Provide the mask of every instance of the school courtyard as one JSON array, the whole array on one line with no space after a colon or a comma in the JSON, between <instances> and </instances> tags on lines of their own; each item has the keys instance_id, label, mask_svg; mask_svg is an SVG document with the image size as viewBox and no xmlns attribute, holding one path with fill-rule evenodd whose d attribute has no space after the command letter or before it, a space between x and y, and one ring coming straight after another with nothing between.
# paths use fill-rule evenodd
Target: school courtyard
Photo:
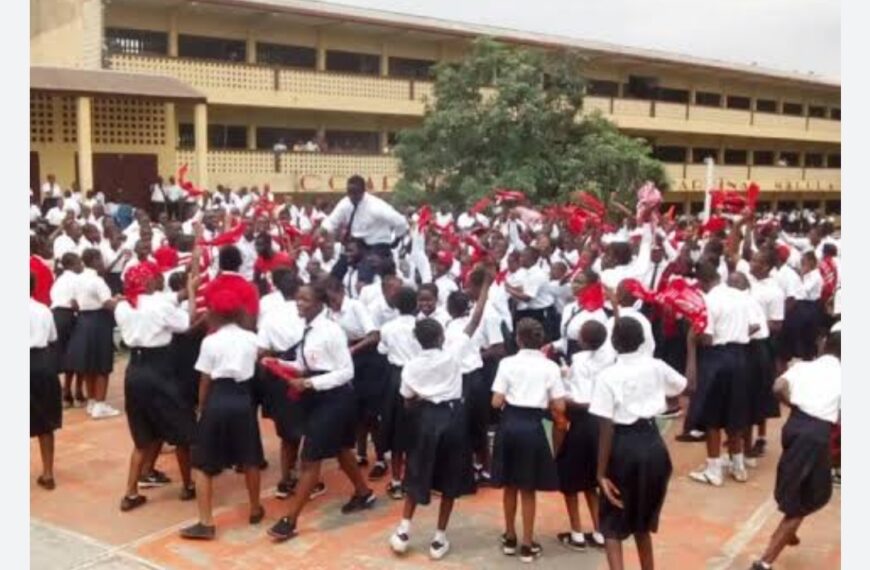
<instances>
[{"instance_id":1,"label":"school courtyard","mask_svg":"<svg viewBox=\"0 0 870 570\"><path fill-rule=\"evenodd\" d=\"M55 476L59 487L51 493L31 484L31 567L35 570L127 570L152 568L233 570L276 568L334 569L431 567L480 569L520 567L521 561L501 555L497 539L502 531L501 493L488 488L458 503L448 534L452 549L445 559L433 564L428 558L428 543L434 531L436 508L420 508L414 522L411 552L401 559L394 556L386 543L400 517L401 503L383 495L384 481L377 484L379 499L372 511L343 517L338 510L352 489L333 461L325 469L326 494L311 502L300 520L298 537L286 543L273 544L265 530L284 513L285 503L273 497L278 477L278 443L271 421L261 423L269 468L263 473L262 490L267 516L258 526L250 526L242 476L225 472L215 484L215 508L218 539L209 543L184 541L177 530L196 520L196 503L178 501L179 485L174 455L162 454L157 466L173 479L173 485L146 491L148 504L130 513L119 512L131 445L125 416L93 422L81 407L64 411L64 428L57 435ZM691 482L685 474L704 461L704 445L674 442L681 424L679 419L661 425L675 467L658 534L654 538L657 567L669 570L745 570L762 550L779 517L772 495L779 450L779 421L771 425L768 455L743 485L730 480L719 490ZM840 567L840 494L837 488L829 505L806 521L799 533L802 544L781 554L776 570L814 570ZM567 529L567 519L561 497L557 493L539 495L536 535L545 553L534 565L539 568L605 569L607 564L601 551L573 552L559 545L554 535ZM118 359L110 386L109 402L123 411L123 358ZM31 440L31 483L39 474L39 454L36 440ZM638 568L633 546L626 550L627 568Z\"/></svg>"}]
</instances>

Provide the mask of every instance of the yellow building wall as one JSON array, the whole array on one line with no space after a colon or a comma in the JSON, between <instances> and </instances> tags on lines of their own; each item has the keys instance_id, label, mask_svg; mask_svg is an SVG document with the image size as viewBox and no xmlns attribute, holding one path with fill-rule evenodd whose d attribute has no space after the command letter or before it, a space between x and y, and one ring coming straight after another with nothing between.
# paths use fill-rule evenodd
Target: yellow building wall
<instances>
[{"instance_id":1,"label":"yellow building wall","mask_svg":"<svg viewBox=\"0 0 870 570\"><path fill-rule=\"evenodd\" d=\"M30 65L45 66L91 68L95 69L101 66L102 35L103 25L101 0L30 0Z\"/></svg>"}]
</instances>

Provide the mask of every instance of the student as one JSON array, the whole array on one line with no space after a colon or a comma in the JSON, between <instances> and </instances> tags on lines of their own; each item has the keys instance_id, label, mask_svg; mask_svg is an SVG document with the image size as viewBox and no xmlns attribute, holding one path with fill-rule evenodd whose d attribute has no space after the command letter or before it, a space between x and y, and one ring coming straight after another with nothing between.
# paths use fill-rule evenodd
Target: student
<instances>
[{"instance_id":1,"label":"student","mask_svg":"<svg viewBox=\"0 0 870 570\"><path fill-rule=\"evenodd\" d=\"M687 380L663 362L640 352L644 339L642 326L633 317L621 317L615 322L610 341L617 354L616 363L600 372L596 380L589 409L590 413L599 417L598 482L605 499L601 504L600 527L604 538L609 570L624 569L622 541L634 535L642 570L652 570L654 566L651 533L656 532L672 468L668 451L655 423L655 417L666 409L666 397L679 395L686 388Z\"/></svg>"},{"instance_id":2,"label":"student","mask_svg":"<svg viewBox=\"0 0 870 570\"><path fill-rule=\"evenodd\" d=\"M173 334L185 332L190 324L190 312L179 305L191 293L190 289L174 295L161 292L163 278L156 266L149 263L141 263L125 274L124 291L126 300L119 302L115 309L115 317L124 342L131 350L124 382L125 410L134 447L130 460L126 492L120 507L125 513L146 503L146 497L138 493L144 466L152 466L164 442L174 445L182 480L181 501L192 500L195 496L190 467L190 442L193 436L195 421L193 410L184 399L178 382L174 376L172 342Z\"/></svg>"},{"instance_id":3,"label":"student","mask_svg":"<svg viewBox=\"0 0 870 570\"><path fill-rule=\"evenodd\" d=\"M604 547L604 539L599 530L599 505L597 488L598 424L588 411L597 376L615 362L615 354L608 342L608 329L598 321L590 320L584 323L579 332L579 350L575 355L565 382L567 415L570 426L568 430L554 429L554 446L558 451L556 461L559 478L559 489L563 495L571 527L570 532L558 533L557 538L564 546L577 551L585 550L588 542L597 547ZM591 516L594 532L584 535L581 524L578 497L583 492Z\"/></svg>"},{"instance_id":4,"label":"student","mask_svg":"<svg viewBox=\"0 0 870 570\"><path fill-rule=\"evenodd\" d=\"M264 460L259 428L252 397L251 379L254 375L257 358L257 336L240 325L245 317L245 299L234 286L210 290L208 323L214 331L203 340L195 367L202 375L200 380L197 415L199 419L191 451L197 497L199 521L179 531L182 538L212 540L216 533L212 509L213 479L225 469L238 465L243 468L250 506L249 524L256 525L263 519L265 512L260 501L260 466Z\"/></svg>"},{"instance_id":5,"label":"student","mask_svg":"<svg viewBox=\"0 0 870 570\"><path fill-rule=\"evenodd\" d=\"M388 362L388 384L383 402L384 406L381 416L381 448L391 453L390 467L391 479L387 486L387 492L392 499L399 500L404 497L402 482L404 458L411 436L407 427L409 413L405 408L400 392L402 367L422 350L414 334L417 306L417 296L414 290L409 287L401 287L396 294L394 301L395 308L399 310L399 316L385 323L381 328L378 352L386 355Z\"/></svg>"},{"instance_id":6,"label":"student","mask_svg":"<svg viewBox=\"0 0 870 570\"><path fill-rule=\"evenodd\" d=\"M320 284L302 286L297 297L297 308L306 325L293 362L288 363L298 375L289 381L290 387L301 395L301 405L304 412L302 462L301 473L295 494L290 498L286 515L269 529L268 535L279 542L296 536L298 519L319 480L323 460L335 458L354 488L354 495L340 509L344 515L371 508L376 498L373 492L366 484L353 453L355 438L355 400L352 382L354 372L352 359L345 334L339 325L327 317L326 305L328 298L325 286Z\"/></svg>"},{"instance_id":7,"label":"student","mask_svg":"<svg viewBox=\"0 0 870 570\"><path fill-rule=\"evenodd\" d=\"M528 317L540 322L544 327L548 327L548 316L553 304L553 299L550 291L547 286L549 282L549 272L538 265L539 253L533 248L527 247L520 254L522 269L518 271L517 285L513 285L508 282L505 286L506 291L516 302L515 321ZM559 331L549 331L545 328L549 342L554 340Z\"/></svg>"},{"instance_id":8,"label":"student","mask_svg":"<svg viewBox=\"0 0 870 570\"><path fill-rule=\"evenodd\" d=\"M37 484L47 490L55 489L54 470L54 432L62 426L62 410L60 386L57 376L56 355L50 346L58 338L54 318L48 307L30 297L29 302L30 334L30 438L37 437L42 463L42 473L37 479ZM33 295L36 282L35 275L30 273L30 290Z\"/></svg>"},{"instance_id":9,"label":"student","mask_svg":"<svg viewBox=\"0 0 870 570\"><path fill-rule=\"evenodd\" d=\"M444 327L450 319L450 317L446 310L439 304L439 287L431 282L420 286L417 293L417 300L419 312L417 316L418 319L428 318L432 318L437 321Z\"/></svg>"},{"instance_id":10,"label":"student","mask_svg":"<svg viewBox=\"0 0 870 570\"><path fill-rule=\"evenodd\" d=\"M82 407L87 403L83 390L83 377L74 373L66 364L66 354L70 337L75 326L77 311L77 305L74 298L75 284L83 269L80 257L74 253L70 252L63 255L60 262L63 271L54 282L50 290L51 308L57 333L57 341L54 346L56 353L56 362L64 376L63 399L63 404L66 409L74 406L73 393L73 378L76 378L75 395L75 404Z\"/></svg>"},{"instance_id":11,"label":"student","mask_svg":"<svg viewBox=\"0 0 870 570\"><path fill-rule=\"evenodd\" d=\"M436 320L429 318L418 320L415 326L415 336L423 350L406 364L402 372L401 395L412 405L419 407L414 430L415 438L409 450L405 484L407 489L401 522L390 539L391 548L398 554L406 552L410 539L411 522L417 506L430 504L432 490L437 490L441 496L436 534L430 544L429 555L434 560L439 560L449 552L450 544L446 536L446 530L456 497L473 493L475 489L471 447L463 391L463 377L462 372L464 355L478 352L471 338L480 323L485 305L489 283L487 278L477 307L453 342L446 346L444 330ZM448 305L456 303L458 292L453 292L448 299Z\"/></svg>"},{"instance_id":12,"label":"student","mask_svg":"<svg viewBox=\"0 0 870 570\"><path fill-rule=\"evenodd\" d=\"M450 293L459 290L451 271L455 260L453 254L447 251L439 251L434 258L432 264L434 268L433 283L435 289L437 300L437 307L443 311ZM443 326L444 322L439 321Z\"/></svg>"},{"instance_id":13,"label":"student","mask_svg":"<svg viewBox=\"0 0 870 570\"><path fill-rule=\"evenodd\" d=\"M580 330L584 323L591 319L595 320L603 324L607 323L607 317L602 307L592 311L585 309L576 298L584 288L596 285L599 281L598 274L589 268L576 274L571 282L572 293L575 298L563 308L559 330L561 337L552 343L554 349L565 357L566 362L570 365L573 354L579 350L578 340Z\"/></svg>"},{"instance_id":14,"label":"student","mask_svg":"<svg viewBox=\"0 0 870 570\"><path fill-rule=\"evenodd\" d=\"M230 245L222 247L219 251L218 260L219 274L207 284L203 293L207 306L211 306L211 297L213 293L229 289L233 289L241 299L243 311L241 315L240 325L247 330L255 331L259 306L259 297L256 287L245 279L239 272L242 262L242 255L237 247Z\"/></svg>"},{"instance_id":15,"label":"student","mask_svg":"<svg viewBox=\"0 0 870 570\"><path fill-rule=\"evenodd\" d=\"M841 332L835 332L827 335L823 355L811 362L799 362L777 379L774 386L775 394L792 409L790 415L782 430L782 443L783 451L778 464L774 497L784 517L771 536L770 541L761 559L753 563L751 570L770 570L774 562L785 546L798 544L797 531L805 518L823 508L830 500L832 492L830 440L832 428L840 421L841 389L842 375L840 359L841 349Z\"/></svg>"},{"instance_id":16,"label":"student","mask_svg":"<svg viewBox=\"0 0 870 570\"><path fill-rule=\"evenodd\" d=\"M82 255L83 270L75 282L73 297L78 309L78 315L68 343L65 356L68 369L83 377L89 397L87 411L90 417L95 420L118 416L121 412L106 403L108 380L113 368L114 352L113 329L114 325L112 315L116 302L102 276L103 271L102 254L98 249L86 249Z\"/></svg>"},{"instance_id":17,"label":"student","mask_svg":"<svg viewBox=\"0 0 870 570\"><path fill-rule=\"evenodd\" d=\"M612 331L616 318L624 316L633 318L640 323L644 333L644 340L640 350L647 356L653 357L655 352L655 341L652 330L652 326L649 320L641 311L634 308L637 299L630 293L624 285L624 282L620 282L615 291L616 299L616 303L614 307L614 316L609 319L607 324L608 334Z\"/></svg>"},{"instance_id":18,"label":"student","mask_svg":"<svg viewBox=\"0 0 870 570\"><path fill-rule=\"evenodd\" d=\"M516 355L504 358L501 362L493 385L492 407L503 410L494 443L492 477L494 485L504 488L503 497L506 530L501 538L503 554L513 555L517 554L518 538L515 525L518 494L521 498L523 533L519 548L520 560L530 562L542 554L542 547L533 540L536 503L536 491L553 491L558 489L558 477L554 457L542 422L548 409L564 422L565 394L559 366L548 359L540 350L545 340L543 325L533 318L522 318L517 324L516 334L519 350Z\"/></svg>"}]
</instances>

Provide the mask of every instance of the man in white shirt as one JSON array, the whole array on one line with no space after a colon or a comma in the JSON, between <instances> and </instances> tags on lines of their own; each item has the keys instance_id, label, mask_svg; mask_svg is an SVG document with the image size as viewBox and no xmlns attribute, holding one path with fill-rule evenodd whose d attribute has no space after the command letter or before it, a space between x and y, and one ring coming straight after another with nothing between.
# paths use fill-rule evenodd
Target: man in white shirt
<instances>
[{"instance_id":1,"label":"man in white shirt","mask_svg":"<svg viewBox=\"0 0 870 570\"><path fill-rule=\"evenodd\" d=\"M48 174L46 182L41 186L41 194L44 208L48 209L55 205L58 205L63 196L62 190L59 184L58 185L54 174Z\"/></svg>"},{"instance_id":2,"label":"man in white shirt","mask_svg":"<svg viewBox=\"0 0 870 570\"><path fill-rule=\"evenodd\" d=\"M552 307L554 303L552 292L549 287L549 271L541 268L538 264L539 254L537 250L531 247L527 247L520 253L522 268L518 273L518 285L505 284L505 289L509 295L515 299L517 303L515 314L515 321L528 317L538 321L544 327L547 343L558 337L558 320L554 322Z\"/></svg>"},{"instance_id":3,"label":"man in white shirt","mask_svg":"<svg viewBox=\"0 0 870 570\"><path fill-rule=\"evenodd\" d=\"M152 219L156 220L161 212L166 212L167 196L162 177L158 176L155 181L151 186L151 194L150 198L151 202L151 213Z\"/></svg>"}]
</instances>

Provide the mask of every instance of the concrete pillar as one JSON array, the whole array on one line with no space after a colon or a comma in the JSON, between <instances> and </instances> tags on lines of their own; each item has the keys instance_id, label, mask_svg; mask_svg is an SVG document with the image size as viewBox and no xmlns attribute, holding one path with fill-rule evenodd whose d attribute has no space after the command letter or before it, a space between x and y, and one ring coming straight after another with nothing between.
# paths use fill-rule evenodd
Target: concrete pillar
<instances>
[{"instance_id":1,"label":"concrete pillar","mask_svg":"<svg viewBox=\"0 0 870 570\"><path fill-rule=\"evenodd\" d=\"M79 179L78 182L80 191L83 193L93 189L93 171L91 119L91 98L87 97L77 97L77 155Z\"/></svg>"},{"instance_id":2,"label":"concrete pillar","mask_svg":"<svg viewBox=\"0 0 870 570\"><path fill-rule=\"evenodd\" d=\"M176 160L175 155L178 144L178 126L176 112L176 108L174 103L165 103L164 106L166 139L165 143L167 155L171 157L169 163L174 167Z\"/></svg>"},{"instance_id":3,"label":"concrete pillar","mask_svg":"<svg viewBox=\"0 0 870 570\"><path fill-rule=\"evenodd\" d=\"M208 130L207 105L204 103L196 103L194 111L195 158L194 177L197 185L204 189L208 188L208 163L207 165Z\"/></svg>"},{"instance_id":4,"label":"concrete pillar","mask_svg":"<svg viewBox=\"0 0 870 570\"><path fill-rule=\"evenodd\" d=\"M325 43L322 32L318 30L316 37L316 71L326 71L326 52Z\"/></svg>"},{"instance_id":5,"label":"concrete pillar","mask_svg":"<svg viewBox=\"0 0 870 570\"><path fill-rule=\"evenodd\" d=\"M389 75L389 58L387 46L386 42L382 42L381 46L380 61L380 76L385 77Z\"/></svg>"},{"instance_id":6,"label":"concrete pillar","mask_svg":"<svg viewBox=\"0 0 870 570\"><path fill-rule=\"evenodd\" d=\"M256 43L256 38L252 30L248 30L246 41L246 63L253 64L257 62Z\"/></svg>"},{"instance_id":7,"label":"concrete pillar","mask_svg":"<svg viewBox=\"0 0 870 570\"><path fill-rule=\"evenodd\" d=\"M247 127L247 138L246 136L247 148L249 150L257 150L256 132L257 126L250 123ZM292 142L288 142L288 144L292 145Z\"/></svg>"},{"instance_id":8,"label":"concrete pillar","mask_svg":"<svg viewBox=\"0 0 870 570\"><path fill-rule=\"evenodd\" d=\"M379 133L379 151L382 152L387 147L388 143L388 132L385 130L381 130Z\"/></svg>"},{"instance_id":9,"label":"concrete pillar","mask_svg":"<svg viewBox=\"0 0 870 570\"><path fill-rule=\"evenodd\" d=\"M169 56L172 57L178 57L178 36L177 13L173 11L170 13L169 20L168 46Z\"/></svg>"}]
</instances>

